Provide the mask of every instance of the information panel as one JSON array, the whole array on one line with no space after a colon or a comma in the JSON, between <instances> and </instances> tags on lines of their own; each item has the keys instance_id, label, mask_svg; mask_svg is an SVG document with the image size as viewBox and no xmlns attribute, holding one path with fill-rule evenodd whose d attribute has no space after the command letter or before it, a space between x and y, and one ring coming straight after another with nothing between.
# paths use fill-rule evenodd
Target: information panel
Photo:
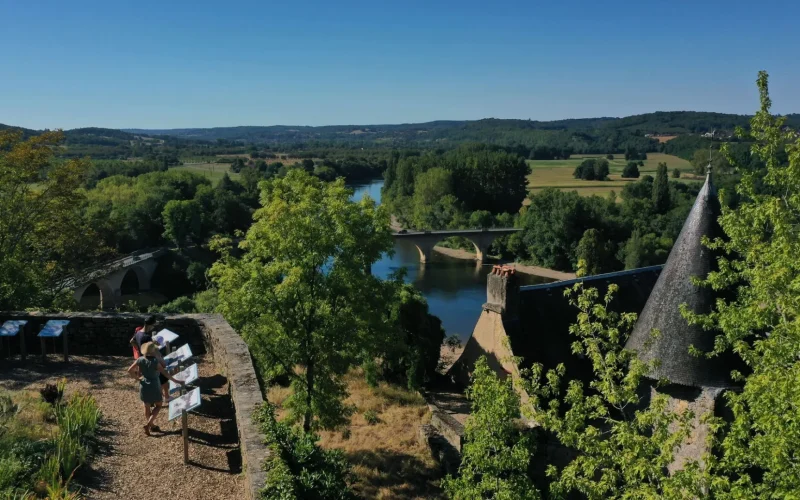
<instances>
[{"instance_id":1,"label":"information panel","mask_svg":"<svg viewBox=\"0 0 800 500\"><path fill-rule=\"evenodd\" d=\"M167 329L163 329L154 336L154 340L160 347L164 347L168 343L174 343L179 336L175 333Z\"/></svg>"},{"instance_id":2,"label":"information panel","mask_svg":"<svg viewBox=\"0 0 800 500\"><path fill-rule=\"evenodd\" d=\"M164 356L164 360L166 365L168 369L172 369L180 363L192 357L192 353L190 348L188 344L181 347L174 352Z\"/></svg>"},{"instance_id":3,"label":"information panel","mask_svg":"<svg viewBox=\"0 0 800 500\"><path fill-rule=\"evenodd\" d=\"M185 382L187 384L191 383L198 379L198 367L196 363L195 363L176 374L172 376L177 380ZM180 389L181 385L171 381L169 383L169 388L170 392Z\"/></svg>"},{"instance_id":4,"label":"information panel","mask_svg":"<svg viewBox=\"0 0 800 500\"><path fill-rule=\"evenodd\" d=\"M196 388L186 394L172 400L169 404L169 420L172 420L178 417L180 417L183 411L189 411L200 406L201 399L200 394L200 388Z\"/></svg>"},{"instance_id":5,"label":"information panel","mask_svg":"<svg viewBox=\"0 0 800 500\"><path fill-rule=\"evenodd\" d=\"M11 337L16 336L20 328L26 324L27 324L27 320L7 320L0 328L0 337Z\"/></svg>"},{"instance_id":6,"label":"information panel","mask_svg":"<svg viewBox=\"0 0 800 500\"><path fill-rule=\"evenodd\" d=\"M49 320L44 326L38 335L40 337L60 337L62 333L65 326L69 324L69 320Z\"/></svg>"}]
</instances>

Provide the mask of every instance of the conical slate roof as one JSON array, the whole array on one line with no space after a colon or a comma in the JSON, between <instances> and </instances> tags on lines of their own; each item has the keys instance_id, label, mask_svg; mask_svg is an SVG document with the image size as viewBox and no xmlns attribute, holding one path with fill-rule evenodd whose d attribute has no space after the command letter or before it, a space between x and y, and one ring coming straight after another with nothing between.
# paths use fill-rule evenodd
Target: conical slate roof
<instances>
[{"instance_id":1,"label":"conical slate roof","mask_svg":"<svg viewBox=\"0 0 800 500\"><path fill-rule=\"evenodd\" d=\"M702 351L712 351L715 334L696 325L690 326L680 313L679 306L684 303L693 311L699 313L709 312L715 300L714 292L710 288L694 286L691 281L691 275L705 278L710 271L716 269L716 257L700 242L703 236L716 237L722 234L717 220L720 214L720 204L709 172L665 265L626 344L626 348L637 351L638 358L645 362L659 359L661 364L648 375L651 379L666 379L675 384L694 387L725 387L733 385L730 380L730 372L733 367L729 357L704 358L692 355L688 350L691 345ZM651 333L653 329L659 329L660 335L653 340Z\"/></svg>"}]
</instances>

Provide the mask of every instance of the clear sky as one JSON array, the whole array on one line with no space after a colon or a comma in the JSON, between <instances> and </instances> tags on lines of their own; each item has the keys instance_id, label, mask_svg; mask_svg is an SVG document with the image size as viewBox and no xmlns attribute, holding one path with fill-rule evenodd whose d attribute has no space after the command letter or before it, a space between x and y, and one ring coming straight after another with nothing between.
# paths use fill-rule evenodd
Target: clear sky
<instances>
[{"instance_id":1,"label":"clear sky","mask_svg":"<svg viewBox=\"0 0 800 500\"><path fill-rule=\"evenodd\" d=\"M761 69L769 70L775 112L800 112L800 2L794 0L661 1L571 0L424 0L351 2L346 0L177 1L80 1L0 0L0 122L33 128L71 128L83 126L159 128L286 124L301 125L407 123L443 119L516 118L545 120L576 117L623 116L660 110L693 110L750 113L757 109L756 72Z\"/></svg>"}]
</instances>

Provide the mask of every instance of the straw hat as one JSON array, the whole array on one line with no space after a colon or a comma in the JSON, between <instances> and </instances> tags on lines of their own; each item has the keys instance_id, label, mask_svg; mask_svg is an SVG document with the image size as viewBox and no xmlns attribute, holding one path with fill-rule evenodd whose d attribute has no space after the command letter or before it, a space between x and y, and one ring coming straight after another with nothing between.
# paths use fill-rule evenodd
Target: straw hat
<instances>
[{"instance_id":1,"label":"straw hat","mask_svg":"<svg viewBox=\"0 0 800 500\"><path fill-rule=\"evenodd\" d=\"M153 357L157 356L159 350L157 345L153 342L147 342L141 346L141 351L144 356L148 356Z\"/></svg>"}]
</instances>

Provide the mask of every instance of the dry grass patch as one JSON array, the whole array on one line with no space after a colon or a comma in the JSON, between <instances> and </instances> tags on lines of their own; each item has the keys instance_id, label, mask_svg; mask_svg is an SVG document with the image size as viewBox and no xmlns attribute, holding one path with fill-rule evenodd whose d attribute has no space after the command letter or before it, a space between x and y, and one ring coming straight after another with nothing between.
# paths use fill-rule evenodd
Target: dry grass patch
<instances>
[{"instance_id":1,"label":"dry grass patch","mask_svg":"<svg viewBox=\"0 0 800 500\"><path fill-rule=\"evenodd\" d=\"M353 489L360 497L372 499L417 499L440 498L439 480L441 476L438 464L433 460L429 449L418 441L418 430L421 425L430 422L430 413L424 399L417 393L398 386L382 383L376 388L368 387L362 370L356 369L345 376L349 396L345 402L354 408L351 424L345 431L320 431L320 444L327 449L335 448L343 450L351 464L357 479ZM278 415L283 416L279 406L291 392L289 388L272 386L267 393L268 400L279 407Z\"/></svg>"}]
</instances>

